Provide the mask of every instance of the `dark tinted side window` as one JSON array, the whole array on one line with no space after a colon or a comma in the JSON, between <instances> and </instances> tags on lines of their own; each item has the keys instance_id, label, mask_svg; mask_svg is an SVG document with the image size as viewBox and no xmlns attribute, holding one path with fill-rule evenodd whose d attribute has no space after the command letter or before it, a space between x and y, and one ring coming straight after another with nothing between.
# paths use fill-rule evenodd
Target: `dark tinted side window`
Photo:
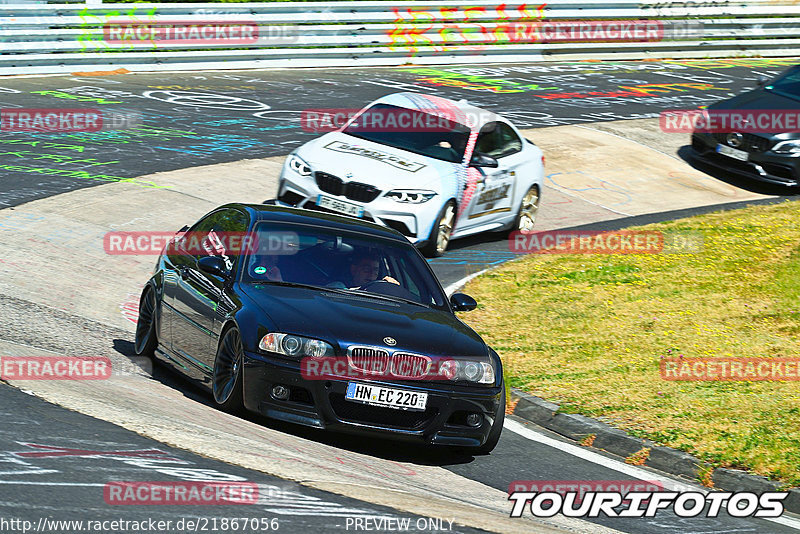
<instances>
[{"instance_id":1,"label":"dark tinted side window","mask_svg":"<svg viewBox=\"0 0 800 534\"><path fill-rule=\"evenodd\" d=\"M519 137L509 125L504 123L498 123L499 136L501 140L501 145L503 148L503 156L515 153L522 150L522 141Z\"/></svg>"},{"instance_id":2,"label":"dark tinted side window","mask_svg":"<svg viewBox=\"0 0 800 534\"><path fill-rule=\"evenodd\" d=\"M248 220L245 214L235 209L223 209L210 214L193 226L187 233L190 239L197 239L200 243L200 248L193 244L189 247L193 251L204 250L205 254L194 253L195 259L207 255L222 256L230 270L234 270L240 256L239 245L246 229Z\"/></svg>"},{"instance_id":3,"label":"dark tinted side window","mask_svg":"<svg viewBox=\"0 0 800 534\"><path fill-rule=\"evenodd\" d=\"M484 154L496 158L500 158L521 151L522 147L522 141L513 130L510 126L502 122L492 122L485 125L480 132L476 144L476 150Z\"/></svg>"}]
</instances>

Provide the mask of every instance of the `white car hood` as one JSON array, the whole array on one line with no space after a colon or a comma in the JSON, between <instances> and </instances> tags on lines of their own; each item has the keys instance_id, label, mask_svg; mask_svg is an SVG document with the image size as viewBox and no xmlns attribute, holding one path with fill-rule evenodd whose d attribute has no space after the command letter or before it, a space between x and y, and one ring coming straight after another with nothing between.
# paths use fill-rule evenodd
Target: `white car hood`
<instances>
[{"instance_id":1,"label":"white car hood","mask_svg":"<svg viewBox=\"0 0 800 534\"><path fill-rule=\"evenodd\" d=\"M347 181L355 181L370 184L382 190L399 189L427 189L440 193L450 188L442 182L452 182L454 176L463 167L458 163L452 163L421 155L362 139L338 132L331 132L302 146L297 152L298 156L304 160L315 170L329 173Z\"/></svg>"}]
</instances>

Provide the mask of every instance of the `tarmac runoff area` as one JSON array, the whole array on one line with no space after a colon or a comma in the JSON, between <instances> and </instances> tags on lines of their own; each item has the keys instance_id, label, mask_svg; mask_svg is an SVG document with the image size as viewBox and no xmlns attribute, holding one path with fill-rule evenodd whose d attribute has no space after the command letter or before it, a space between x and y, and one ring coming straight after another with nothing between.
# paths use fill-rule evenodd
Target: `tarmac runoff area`
<instances>
[{"instance_id":1,"label":"tarmac runoff area","mask_svg":"<svg viewBox=\"0 0 800 534\"><path fill-rule=\"evenodd\" d=\"M0 321L7 326L0 348L0 355L52 355L51 350L77 355L110 357L113 365L131 366L112 346L133 340L136 300L155 263L155 256L107 255L103 248L103 235L109 231L172 231L191 223L217 205L233 201L260 202L274 196L283 156L186 169L140 177L163 187L147 188L131 183L111 183L47 198L0 211L0 303ZM395 461L341 449L323 442L227 415L142 373L99 381L25 381L11 384L59 405L107 421L168 444L324 490L418 514L458 518L458 523L495 532L550 531L611 532L604 527L566 518L548 520L510 519L507 494L433 465ZM525 131L545 152L547 177L537 229L550 230L644 214L769 198L728 184L697 171L674 154L689 141L686 134L665 134L659 130L657 118L586 126L563 126ZM442 280L445 286L456 280Z\"/></svg>"}]
</instances>

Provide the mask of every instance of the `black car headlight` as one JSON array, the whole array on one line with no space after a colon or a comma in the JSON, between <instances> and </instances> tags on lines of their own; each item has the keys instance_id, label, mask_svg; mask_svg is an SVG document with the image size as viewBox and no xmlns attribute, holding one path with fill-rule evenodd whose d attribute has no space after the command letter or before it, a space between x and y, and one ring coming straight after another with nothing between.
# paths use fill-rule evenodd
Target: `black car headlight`
<instances>
[{"instance_id":1,"label":"black car headlight","mask_svg":"<svg viewBox=\"0 0 800 534\"><path fill-rule=\"evenodd\" d=\"M466 360L447 359L439 364L439 374L444 377L450 380L465 380L469 382L481 384L493 384L495 381L495 371L493 366L490 362Z\"/></svg>"},{"instance_id":2,"label":"black car headlight","mask_svg":"<svg viewBox=\"0 0 800 534\"><path fill-rule=\"evenodd\" d=\"M334 350L332 346L325 341L290 334L280 333L268 333L262 337L259 343L259 349L268 352L277 353L286 356L295 358L310 357L317 358L330 357L334 356Z\"/></svg>"},{"instance_id":3,"label":"black car headlight","mask_svg":"<svg viewBox=\"0 0 800 534\"><path fill-rule=\"evenodd\" d=\"M291 154L288 159L288 165L291 170L298 174L302 176L310 176L312 172L311 168L305 161L295 154Z\"/></svg>"}]
</instances>

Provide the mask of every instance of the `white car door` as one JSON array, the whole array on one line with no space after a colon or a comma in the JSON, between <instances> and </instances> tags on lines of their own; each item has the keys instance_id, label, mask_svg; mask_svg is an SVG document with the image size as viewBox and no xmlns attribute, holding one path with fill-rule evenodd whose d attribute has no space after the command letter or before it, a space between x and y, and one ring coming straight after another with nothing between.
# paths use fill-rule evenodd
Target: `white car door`
<instances>
[{"instance_id":1,"label":"white car door","mask_svg":"<svg viewBox=\"0 0 800 534\"><path fill-rule=\"evenodd\" d=\"M512 201L518 196L517 188L520 181L518 174L525 161L521 139L508 124L498 121L485 124L480 132L475 147L475 152L495 159L499 165L495 168L489 167L479 167L478 171L483 175L458 223L458 229L464 230L480 226L500 220L507 220L517 208Z\"/></svg>"}]
</instances>

